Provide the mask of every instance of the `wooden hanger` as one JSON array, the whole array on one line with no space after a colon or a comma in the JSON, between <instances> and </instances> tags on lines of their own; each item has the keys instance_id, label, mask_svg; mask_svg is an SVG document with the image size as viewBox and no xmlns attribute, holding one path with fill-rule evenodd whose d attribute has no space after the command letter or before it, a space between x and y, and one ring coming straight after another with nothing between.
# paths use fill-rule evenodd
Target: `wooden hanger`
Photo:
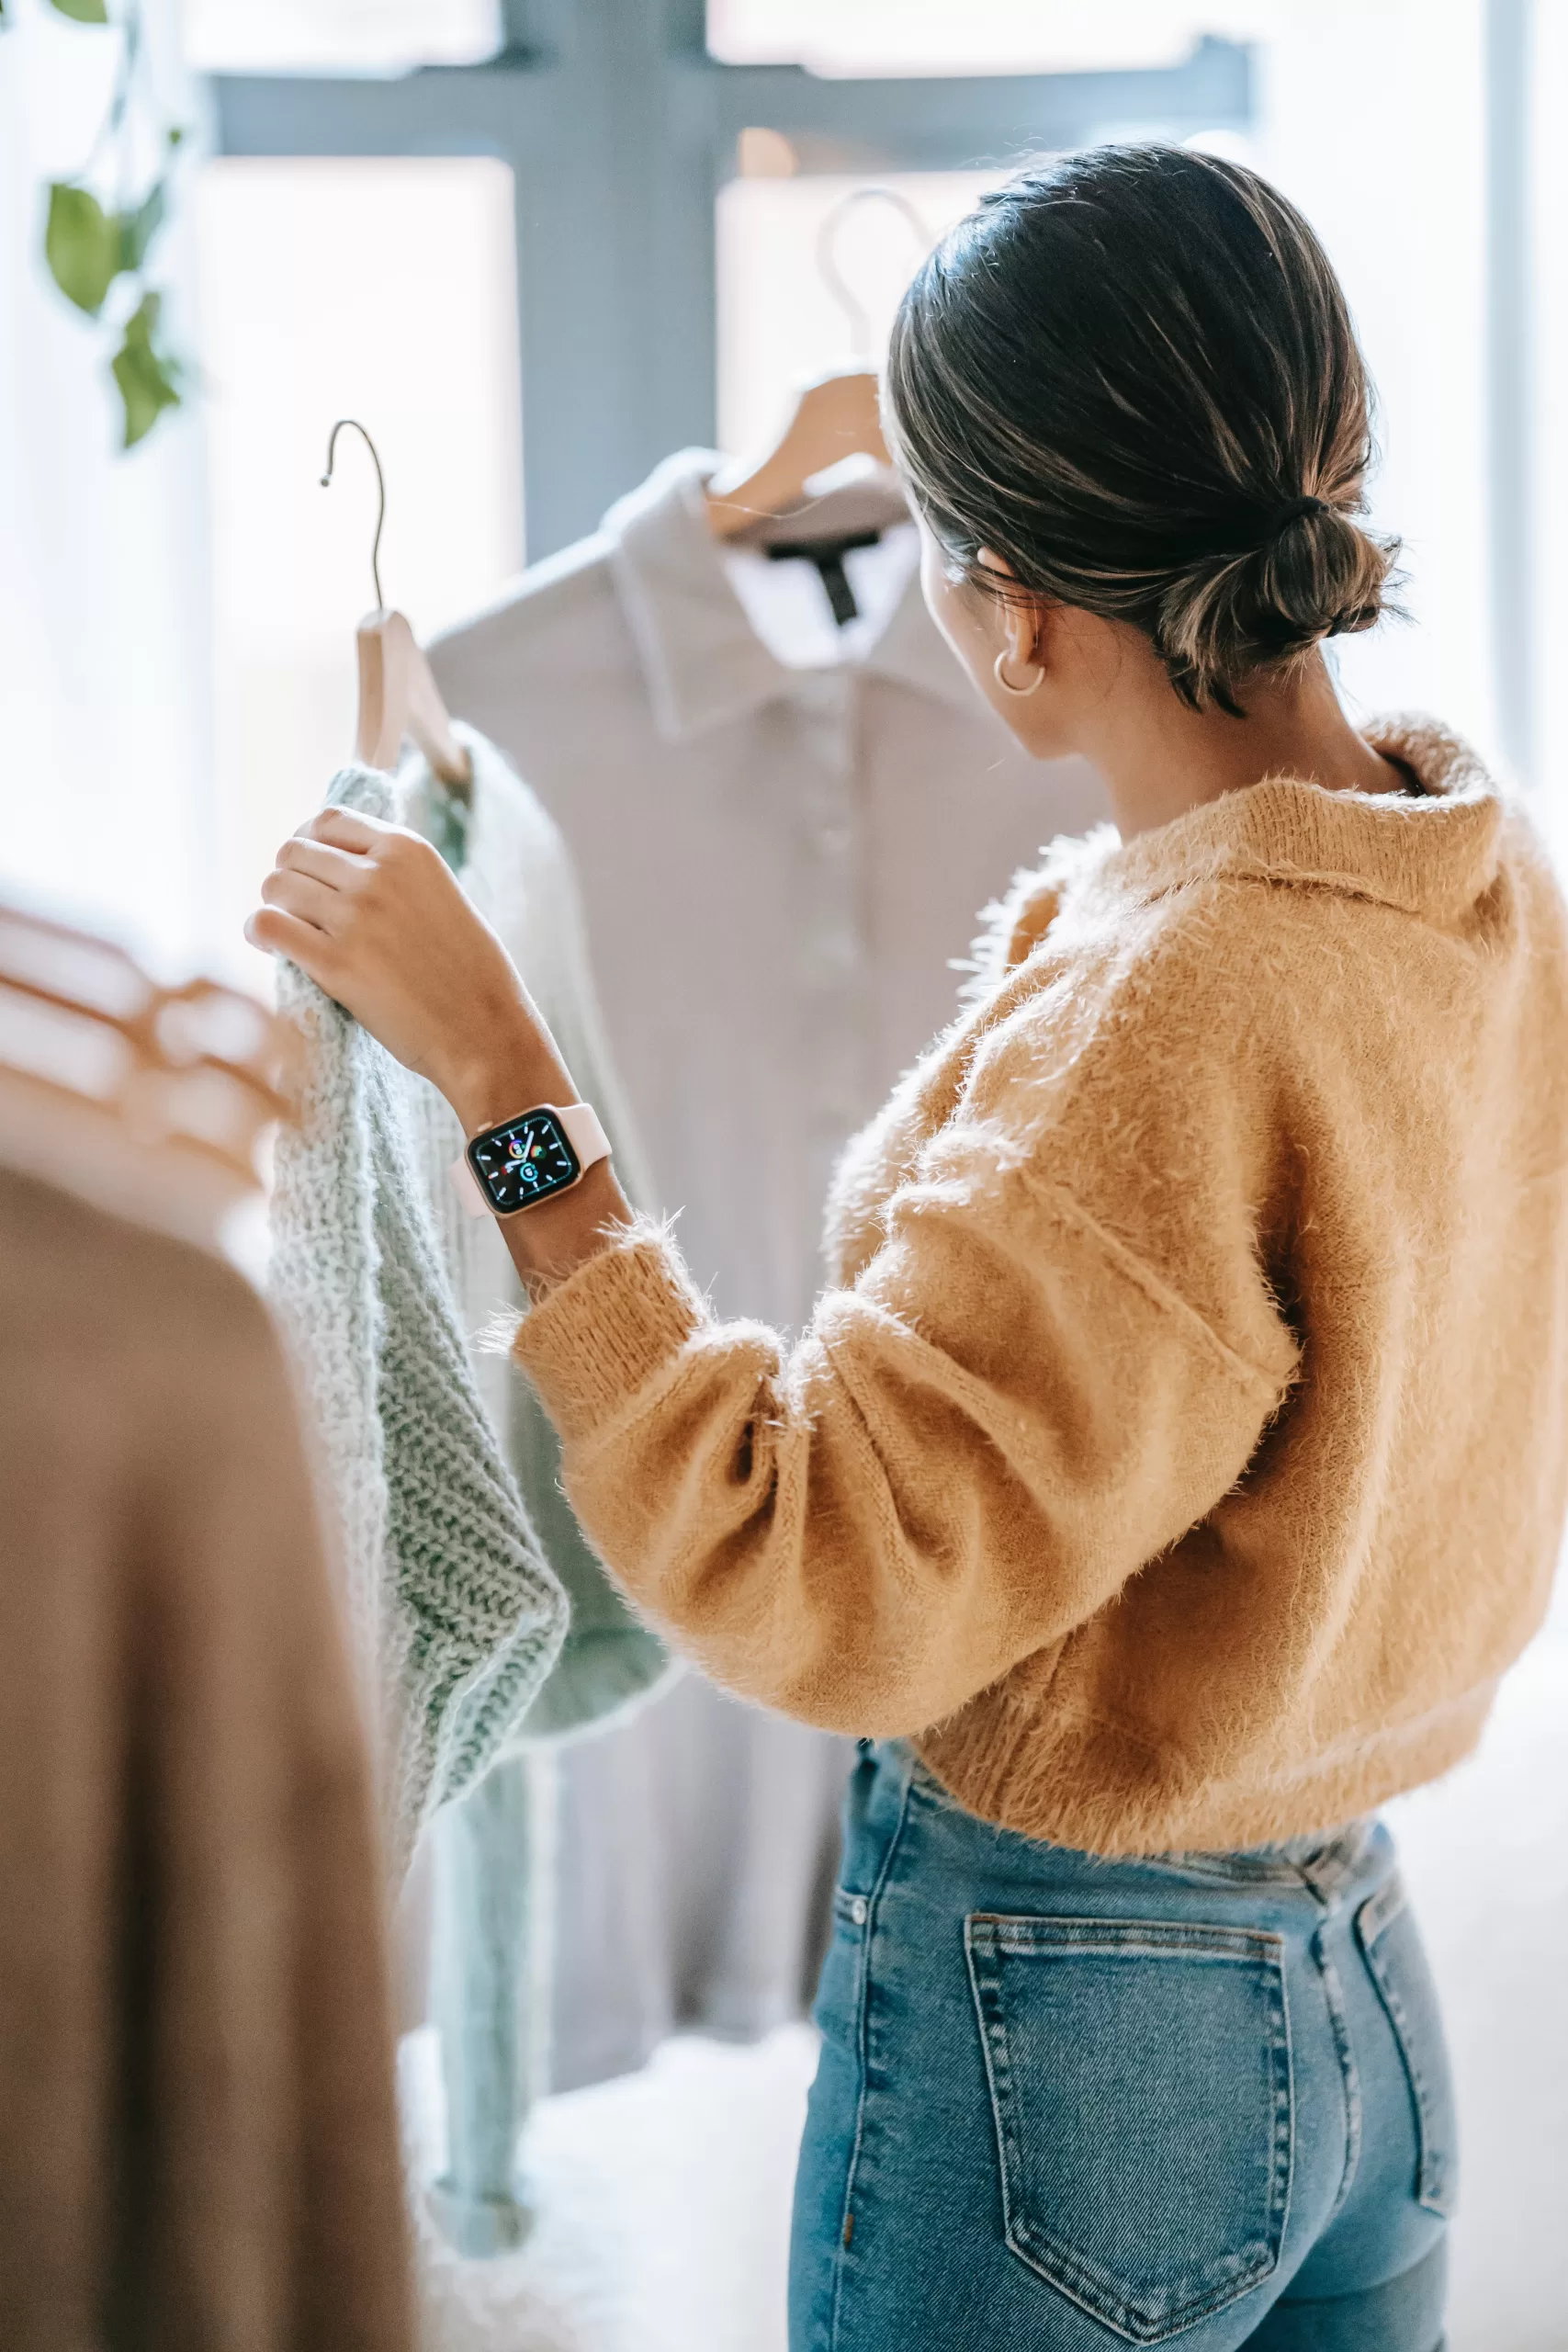
<instances>
[{"instance_id":1,"label":"wooden hanger","mask_svg":"<svg viewBox=\"0 0 1568 2352\"><path fill-rule=\"evenodd\" d=\"M0 1162L68 1188L109 1211L208 1240L215 1239L229 1210L264 1187L266 1143L277 1119L293 1116L290 1096L299 1065L299 1042L288 1026L246 994L202 978L175 989L158 986L118 944L0 902Z\"/></svg>"},{"instance_id":2,"label":"wooden hanger","mask_svg":"<svg viewBox=\"0 0 1568 2352\"><path fill-rule=\"evenodd\" d=\"M859 368L821 377L803 389L780 439L759 465L735 481L716 475L705 491L710 526L719 541L730 541L808 503L810 480L855 456L864 456L886 469L890 461L880 425L878 377L872 369Z\"/></svg>"},{"instance_id":3,"label":"wooden hanger","mask_svg":"<svg viewBox=\"0 0 1568 2352\"><path fill-rule=\"evenodd\" d=\"M456 797L467 802L471 788L472 763L468 750L458 741L431 668L403 613L385 607L378 563L386 508L385 481L378 455L368 431L355 419L342 418L332 428L321 487L331 485L337 436L346 425L359 433L371 455L378 486L378 511L371 559L377 607L361 621L356 631L358 695L355 756L369 767L395 771L404 740L412 737L434 774Z\"/></svg>"},{"instance_id":4,"label":"wooden hanger","mask_svg":"<svg viewBox=\"0 0 1568 2352\"><path fill-rule=\"evenodd\" d=\"M779 440L759 465L738 480L717 475L706 489L708 519L716 538L730 541L809 503L812 478L859 456L886 469L891 464L881 425L879 378L864 356L870 340L870 317L841 272L837 256L837 237L849 210L870 200L890 204L912 226L923 254L932 243L928 229L914 207L897 189L871 185L851 190L829 211L818 233L815 256L820 276L847 319L856 359L850 367L825 375L804 386Z\"/></svg>"}]
</instances>

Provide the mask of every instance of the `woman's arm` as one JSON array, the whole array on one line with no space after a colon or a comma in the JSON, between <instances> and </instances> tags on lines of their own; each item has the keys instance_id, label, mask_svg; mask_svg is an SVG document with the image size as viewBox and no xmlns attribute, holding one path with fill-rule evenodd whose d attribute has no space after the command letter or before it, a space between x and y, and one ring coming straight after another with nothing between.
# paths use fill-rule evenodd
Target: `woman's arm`
<instances>
[{"instance_id":1,"label":"woman's arm","mask_svg":"<svg viewBox=\"0 0 1568 2352\"><path fill-rule=\"evenodd\" d=\"M987 1039L988 1067L884 1211L884 1238L851 1288L827 1294L794 1351L765 1328L712 1317L666 1235L632 1225L619 1188L603 1167L562 1198L502 1220L515 1260L536 1297L515 1348L562 1433L565 1485L590 1538L637 1601L727 1685L804 1719L865 1733L919 1731L1096 1614L1142 1566L1207 1513L1239 1476L1291 1376L1295 1354L1242 1239L1224 1252L1241 1289L1221 1315L1228 1340L1140 1253L1051 1175L1040 1084L1046 1059L1026 1017L1021 1032ZM471 1131L574 1090L510 962L430 847L398 830L333 809L286 848L249 935L297 960L400 1057L441 1085ZM1186 1185L1179 1204L1195 1229L1219 1228L1236 1205Z\"/></svg>"},{"instance_id":2,"label":"woman's arm","mask_svg":"<svg viewBox=\"0 0 1568 2352\"><path fill-rule=\"evenodd\" d=\"M827 1294L793 1351L767 1329L711 1317L665 1236L643 1228L587 1261L525 1318L515 1351L561 1430L567 1492L597 1548L640 1602L726 1685L803 1719L863 1734L912 1734L950 1714L1026 1657L1068 1637L1235 1486L1289 1377L1247 1362L1067 1193L998 1154L993 1136L959 1121L888 1205L886 1239L852 1288Z\"/></svg>"}]
</instances>

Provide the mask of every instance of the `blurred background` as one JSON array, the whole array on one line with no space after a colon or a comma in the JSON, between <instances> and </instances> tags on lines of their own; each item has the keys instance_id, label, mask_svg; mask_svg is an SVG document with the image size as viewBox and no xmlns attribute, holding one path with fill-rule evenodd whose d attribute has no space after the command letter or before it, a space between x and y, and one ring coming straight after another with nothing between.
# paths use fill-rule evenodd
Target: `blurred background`
<instances>
[{"instance_id":1,"label":"blurred background","mask_svg":"<svg viewBox=\"0 0 1568 2352\"><path fill-rule=\"evenodd\" d=\"M387 593L429 634L480 604L513 571L578 537L673 447L710 441L739 454L767 441L804 372L878 350L918 252L1023 153L1145 130L1196 141L1257 163L1305 209L1344 277L1382 400L1377 518L1405 537L1409 618L1344 650L1346 687L1365 707L1431 704L1556 807L1552 649L1562 637L1568 469L1551 416L1568 316L1568 167L1552 111L1568 86L1568 10L1538 0L145 0L144 109L181 130L155 262L183 397L126 456L99 325L71 307L42 265L42 190L82 172L113 93L118 37L40 0L7 0L0 64L0 687L9 728L4 861L9 877L111 922L144 952L245 971L236 928L276 840L310 808L352 731L353 627L370 599L371 476L355 458L329 498L317 487L328 424L345 411L369 423L388 467ZM907 198L840 215L836 298L817 256L818 230L846 189L873 181Z\"/></svg>"},{"instance_id":2,"label":"blurred background","mask_svg":"<svg viewBox=\"0 0 1568 2352\"><path fill-rule=\"evenodd\" d=\"M1553 0L0 0L0 886L111 932L171 975L195 965L265 989L239 928L278 840L314 808L354 733L355 624L370 605L375 482L362 449L346 445L331 493L318 486L333 419L363 418L386 464L386 594L426 638L486 604L519 569L571 544L673 448L707 443L739 456L768 445L804 376L881 353L895 304L922 250L1027 153L1145 133L1191 141L1257 164L1305 210L1343 277L1381 396L1374 519L1404 538L1407 616L1334 653L1354 708L1434 707L1531 794L1551 839L1568 847L1568 771L1557 722L1567 617L1568 459L1554 424L1568 343L1568 5ZM1455 2352L1562 2352L1568 2328L1548 2287L1553 2193L1541 2086L1568 2086L1568 2051L1491 1928L1493 1891L1527 1874L1543 1936L1568 1920L1561 1798L1561 1674L1536 1652L1476 1777L1405 1807L1410 1861L1444 1965L1475 1989L1454 2019L1474 2160L1461 2240ZM594 2207L595 2344L762 2346L776 2340L792 2153L812 2050L804 2027L754 2052L669 2052L641 2078L543 2103L533 2162ZM416 2131L427 2053L404 2053ZM525 2342L498 2320L462 2341Z\"/></svg>"}]
</instances>

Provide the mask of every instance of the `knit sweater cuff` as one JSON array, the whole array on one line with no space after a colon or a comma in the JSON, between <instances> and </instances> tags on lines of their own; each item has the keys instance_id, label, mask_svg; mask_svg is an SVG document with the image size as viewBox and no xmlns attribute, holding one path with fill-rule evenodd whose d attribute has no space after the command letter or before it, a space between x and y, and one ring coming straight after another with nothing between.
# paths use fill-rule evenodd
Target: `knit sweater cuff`
<instances>
[{"instance_id":1,"label":"knit sweater cuff","mask_svg":"<svg viewBox=\"0 0 1568 2352\"><path fill-rule=\"evenodd\" d=\"M564 1440L583 1436L631 1397L675 1355L706 1320L706 1311L673 1245L660 1227L642 1219L624 1238L590 1259L526 1313L513 1340L513 1358L533 1382Z\"/></svg>"}]
</instances>

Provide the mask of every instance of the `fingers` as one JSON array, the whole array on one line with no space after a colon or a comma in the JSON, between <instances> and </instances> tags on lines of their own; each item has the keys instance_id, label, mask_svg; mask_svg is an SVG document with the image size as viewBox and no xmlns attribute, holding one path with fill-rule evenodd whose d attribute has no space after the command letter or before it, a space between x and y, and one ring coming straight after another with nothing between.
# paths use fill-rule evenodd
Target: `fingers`
<instances>
[{"instance_id":1,"label":"fingers","mask_svg":"<svg viewBox=\"0 0 1568 2352\"><path fill-rule=\"evenodd\" d=\"M288 855L279 853L279 865L299 862L318 876L340 887L372 888L378 875L429 879L433 872L443 876L447 873L438 853L423 837L409 829L333 807L322 810L292 837L293 848ZM302 851L331 854L336 866L297 856Z\"/></svg>"},{"instance_id":2,"label":"fingers","mask_svg":"<svg viewBox=\"0 0 1568 2352\"><path fill-rule=\"evenodd\" d=\"M343 849L364 854L375 847L381 833L392 829L357 812L333 806L322 809L297 830L295 838L333 843Z\"/></svg>"},{"instance_id":3,"label":"fingers","mask_svg":"<svg viewBox=\"0 0 1568 2352\"><path fill-rule=\"evenodd\" d=\"M328 843L362 855L383 848L391 842L418 839L408 829L333 805L323 808L297 831L296 838Z\"/></svg>"},{"instance_id":4,"label":"fingers","mask_svg":"<svg viewBox=\"0 0 1568 2352\"><path fill-rule=\"evenodd\" d=\"M288 956L321 985L328 988L333 957L331 943L319 929L280 908L266 906L253 913L244 925L244 935L250 944L265 952Z\"/></svg>"},{"instance_id":5,"label":"fingers","mask_svg":"<svg viewBox=\"0 0 1568 2352\"><path fill-rule=\"evenodd\" d=\"M276 867L263 882L261 893L265 905L276 907L325 933L333 932L344 911L344 894L306 874Z\"/></svg>"},{"instance_id":6,"label":"fingers","mask_svg":"<svg viewBox=\"0 0 1568 2352\"><path fill-rule=\"evenodd\" d=\"M277 852L276 868L299 873L335 891L352 890L363 887L370 869L367 856L298 835L288 840Z\"/></svg>"}]
</instances>

